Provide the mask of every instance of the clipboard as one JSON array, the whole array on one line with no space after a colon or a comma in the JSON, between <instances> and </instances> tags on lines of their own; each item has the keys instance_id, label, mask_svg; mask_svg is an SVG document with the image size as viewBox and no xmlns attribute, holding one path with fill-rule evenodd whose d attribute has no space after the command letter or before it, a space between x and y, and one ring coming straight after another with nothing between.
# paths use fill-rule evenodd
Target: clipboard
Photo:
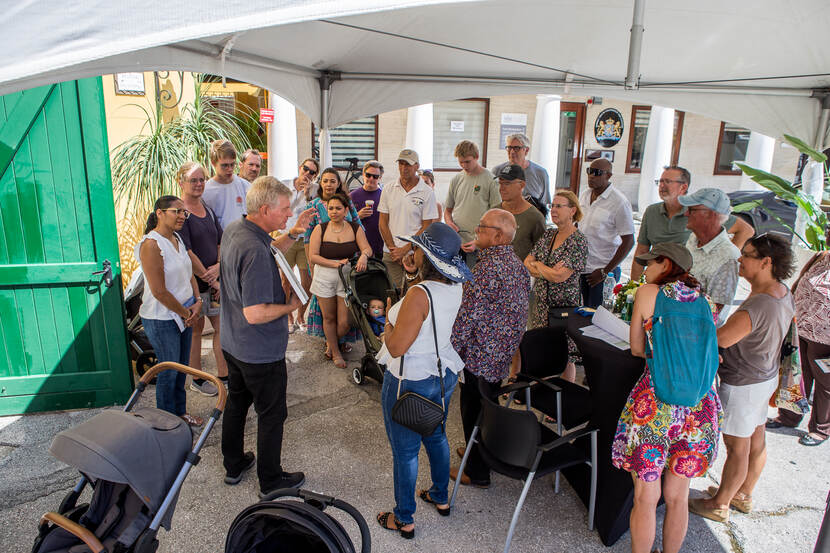
<instances>
[{"instance_id":1,"label":"clipboard","mask_svg":"<svg viewBox=\"0 0 830 553\"><path fill-rule=\"evenodd\" d=\"M289 282L295 294L300 300L304 306L309 301L309 297L303 288L295 273L291 268L283 254L279 249L271 245L271 252L280 270L284 276Z\"/></svg>"}]
</instances>

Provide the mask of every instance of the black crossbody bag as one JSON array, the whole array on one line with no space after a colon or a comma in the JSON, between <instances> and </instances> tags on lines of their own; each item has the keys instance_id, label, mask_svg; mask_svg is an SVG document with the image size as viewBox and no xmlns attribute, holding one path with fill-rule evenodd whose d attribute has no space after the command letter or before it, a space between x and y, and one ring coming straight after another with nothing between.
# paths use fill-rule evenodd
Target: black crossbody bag
<instances>
[{"instance_id":1,"label":"black crossbody bag","mask_svg":"<svg viewBox=\"0 0 830 553\"><path fill-rule=\"evenodd\" d=\"M425 437L432 435L439 425L443 426L445 410L444 399L445 394L442 364L438 349L434 307L431 293L427 287L421 286L427 293L432 314L432 325L440 383L441 397L441 405L415 392L406 392L401 396L401 383L403 379L405 354L401 358L399 380L397 394L397 399L391 410L391 417L393 421Z\"/></svg>"}]
</instances>

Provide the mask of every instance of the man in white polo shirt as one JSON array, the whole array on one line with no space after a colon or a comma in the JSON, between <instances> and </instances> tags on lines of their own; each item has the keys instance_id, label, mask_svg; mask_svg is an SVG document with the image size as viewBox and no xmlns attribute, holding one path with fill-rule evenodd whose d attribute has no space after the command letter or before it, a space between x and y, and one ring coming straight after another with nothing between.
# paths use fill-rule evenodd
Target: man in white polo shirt
<instances>
[{"instance_id":1,"label":"man in white polo shirt","mask_svg":"<svg viewBox=\"0 0 830 553\"><path fill-rule=\"evenodd\" d=\"M604 281L609 273L613 274L615 280L620 281L620 270L619 265L634 245L634 229L631 205L627 198L610 183L612 165L607 159L596 159L588 169L588 187L580 196L580 202L583 212L583 218L579 224L579 230L586 236L588 244L588 256L584 273L580 277L583 305L596 308L602 303L602 292Z\"/></svg>"},{"instance_id":2,"label":"man in white polo shirt","mask_svg":"<svg viewBox=\"0 0 830 553\"><path fill-rule=\"evenodd\" d=\"M387 185L383 188L378 207L379 217L379 230L384 242L383 260L392 281L397 288L401 289L405 275L401 260L412 251L410 243L398 239L397 237L418 234L439 218L434 190L423 182L417 172L419 165L419 156L413 149L403 149L397 159L399 178L391 185Z\"/></svg>"}]
</instances>

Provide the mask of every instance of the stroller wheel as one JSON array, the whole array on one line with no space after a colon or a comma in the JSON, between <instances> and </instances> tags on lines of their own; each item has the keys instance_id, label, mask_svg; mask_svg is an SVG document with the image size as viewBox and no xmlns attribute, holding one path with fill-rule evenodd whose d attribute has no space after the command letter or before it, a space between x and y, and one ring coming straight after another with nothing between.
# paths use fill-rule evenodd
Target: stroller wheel
<instances>
[{"instance_id":1,"label":"stroller wheel","mask_svg":"<svg viewBox=\"0 0 830 553\"><path fill-rule=\"evenodd\" d=\"M364 380L364 376L362 370L359 368L354 368L352 372L352 376L353 380L357 385L361 385L362 384Z\"/></svg>"}]
</instances>

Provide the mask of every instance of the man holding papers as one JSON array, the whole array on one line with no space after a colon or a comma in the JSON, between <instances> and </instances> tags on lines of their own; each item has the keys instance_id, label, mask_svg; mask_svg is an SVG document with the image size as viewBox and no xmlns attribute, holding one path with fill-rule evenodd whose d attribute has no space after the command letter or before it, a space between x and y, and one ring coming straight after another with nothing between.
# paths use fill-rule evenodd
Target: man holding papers
<instances>
[{"instance_id":1,"label":"man holding papers","mask_svg":"<svg viewBox=\"0 0 830 553\"><path fill-rule=\"evenodd\" d=\"M224 232L220 252L220 265L222 288L221 317L221 345L229 370L229 393L223 420L222 450L226 472L225 483L234 485L240 482L244 473L256 463L254 453L243 451L245 421L249 407L254 404L258 416L257 471L261 496L275 489L301 486L305 479L303 472L284 472L280 463L284 421L287 416L286 394L287 376L285 358L288 339L287 315L300 306L300 299L290 286L285 287L271 251L271 245L284 252L303 234L311 216L311 211L304 212L289 232L272 241L269 233L283 229L292 213L290 205L291 191L274 177L264 176L255 180L246 197L247 217L230 223Z\"/></svg>"}]
</instances>

